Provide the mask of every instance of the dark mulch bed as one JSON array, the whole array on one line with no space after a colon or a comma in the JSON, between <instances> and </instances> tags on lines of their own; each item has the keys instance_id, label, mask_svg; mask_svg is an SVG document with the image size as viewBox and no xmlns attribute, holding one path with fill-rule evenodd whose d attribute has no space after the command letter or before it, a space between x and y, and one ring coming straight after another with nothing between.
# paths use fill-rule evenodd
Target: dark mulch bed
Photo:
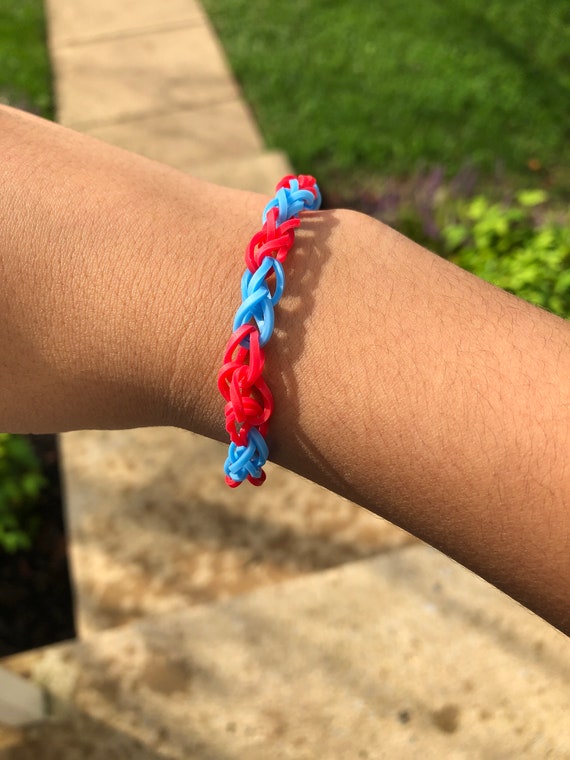
<instances>
[{"instance_id":1,"label":"dark mulch bed","mask_svg":"<svg viewBox=\"0 0 570 760\"><path fill-rule=\"evenodd\" d=\"M31 550L11 555L0 552L0 657L13 654L75 637L74 622L60 476L58 462L58 448L56 435L29 436L29 438L43 464L43 472L49 483L42 493L38 511L41 517L41 523Z\"/></svg>"}]
</instances>

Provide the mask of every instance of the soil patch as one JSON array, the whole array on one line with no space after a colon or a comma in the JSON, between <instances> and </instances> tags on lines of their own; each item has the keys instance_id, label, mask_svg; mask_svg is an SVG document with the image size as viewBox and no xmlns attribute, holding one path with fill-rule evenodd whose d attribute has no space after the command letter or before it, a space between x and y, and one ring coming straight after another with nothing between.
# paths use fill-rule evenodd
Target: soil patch
<instances>
[{"instance_id":1,"label":"soil patch","mask_svg":"<svg viewBox=\"0 0 570 760\"><path fill-rule=\"evenodd\" d=\"M43 472L49 483L42 492L38 507L41 523L31 549L12 555L0 553L0 658L75 637L75 633L66 536L60 476L57 437L52 435L28 436L43 465Z\"/></svg>"}]
</instances>

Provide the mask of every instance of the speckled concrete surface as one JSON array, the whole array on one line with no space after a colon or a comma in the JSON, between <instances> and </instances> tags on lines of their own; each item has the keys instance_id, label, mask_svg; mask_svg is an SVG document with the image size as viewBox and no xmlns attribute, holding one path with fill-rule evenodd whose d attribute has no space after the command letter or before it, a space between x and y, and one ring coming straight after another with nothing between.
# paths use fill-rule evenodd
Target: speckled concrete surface
<instances>
[{"instance_id":1,"label":"speckled concrete surface","mask_svg":"<svg viewBox=\"0 0 570 760\"><path fill-rule=\"evenodd\" d=\"M186 608L190 604L211 601L399 547L414 540L401 530L329 492L276 466L270 466L268 480L262 489L242 488L235 490L226 488L220 469L226 455L224 446L178 429L162 428L114 432L90 431L63 435L66 488L72 541L71 552L81 635L85 635L149 614Z\"/></svg>"},{"instance_id":2,"label":"speckled concrete surface","mask_svg":"<svg viewBox=\"0 0 570 760\"><path fill-rule=\"evenodd\" d=\"M0 754L6 760L46 758L168 758L172 760L349 760L386 758L519 759L570 758L570 651L567 638L470 573L427 547L417 546L213 604L162 617L145 619L125 628L101 634L81 645L54 648L35 660L34 677L50 687L54 695L73 703L73 711L22 733L17 748Z\"/></svg>"}]
</instances>

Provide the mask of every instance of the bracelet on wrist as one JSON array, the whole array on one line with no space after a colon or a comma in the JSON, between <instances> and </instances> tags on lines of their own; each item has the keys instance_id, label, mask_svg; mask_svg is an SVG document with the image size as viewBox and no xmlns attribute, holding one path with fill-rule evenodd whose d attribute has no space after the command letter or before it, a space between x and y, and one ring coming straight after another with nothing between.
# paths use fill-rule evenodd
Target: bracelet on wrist
<instances>
[{"instance_id":1,"label":"bracelet on wrist","mask_svg":"<svg viewBox=\"0 0 570 760\"><path fill-rule=\"evenodd\" d=\"M274 326L274 309L283 294L285 283L283 264L294 243L296 228L301 224L299 216L302 212L316 210L320 207L321 195L315 179L307 175L285 177L277 184L275 197L266 205L262 218L263 228L254 235L245 252L246 269L241 280L242 302L235 315L232 334L226 346L223 358L223 364L218 376L218 387L225 401L226 429L230 437L229 451L224 467L226 483L232 488L247 480L254 485L261 485L266 477L263 467L267 461L269 450L265 439L274 404L272 394L263 377L265 357L264 347L272 334Z\"/></svg>"}]
</instances>

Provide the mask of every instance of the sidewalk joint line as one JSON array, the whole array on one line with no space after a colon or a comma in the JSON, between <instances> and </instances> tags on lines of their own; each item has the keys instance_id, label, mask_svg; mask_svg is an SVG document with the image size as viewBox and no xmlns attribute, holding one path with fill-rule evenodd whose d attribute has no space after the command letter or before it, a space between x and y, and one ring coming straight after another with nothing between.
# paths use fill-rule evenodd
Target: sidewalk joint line
<instances>
[{"instance_id":1,"label":"sidewalk joint line","mask_svg":"<svg viewBox=\"0 0 570 760\"><path fill-rule=\"evenodd\" d=\"M103 128L124 125L136 122L142 122L153 119L186 112L191 112L198 113L203 110L210 108L227 104L243 103L243 99L237 94L231 97L214 100L198 104L184 103L176 103L175 108L158 109L150 111L139 112L135 112L116 118L112 118L108 120L98 120L70 122L65 123L66 126L77 131L82 131L99 128Z\"/></svg>"},{"instance_id":2,"label":"sidewalk joint line","mask_svg":"<svg viewBox=\"0 0 570 760\"><path fill-rule=\"evenodd\" d=\"M195 20L188 20L180 22L171 22L163 24L137 28L120 30L114 32L102 33L89 37L64 38L59 42L57 38L52 37L51 48L55 53L69 49L125 39L129 39L152 34L160 34L183 30L200 26L206 27L208 32L211 33L205 18L196 17Z\"/></svg>"}]
</instances>

